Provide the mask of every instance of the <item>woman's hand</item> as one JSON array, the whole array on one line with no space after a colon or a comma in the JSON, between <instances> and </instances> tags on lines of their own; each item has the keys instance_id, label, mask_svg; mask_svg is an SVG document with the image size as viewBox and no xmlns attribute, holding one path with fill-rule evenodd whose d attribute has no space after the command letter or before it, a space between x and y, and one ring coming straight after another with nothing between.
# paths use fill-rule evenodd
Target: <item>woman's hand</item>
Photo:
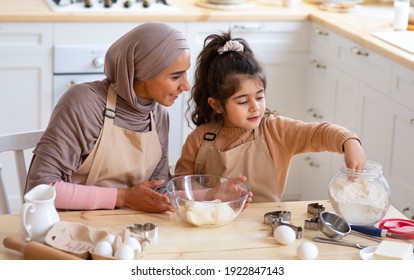
<instances>
[{"instance_id":1,"label":"woman's hand","mask_svg":"<svg viewBox=\"0 0 414 280\"><path fill-rule=\"evenodd\" d=\"M116 206L119 207L127 207L131 209L136 210L148 212L157 213L169 211L173 212L173 208L171 207L169 197L154 191L153 188L154 188L163 184L165 180L155 180L153 181L148 181L137 185L130 188L119 188L118 190Z\"/></svg>"},{"instance_id":2,"label":"woman's hand","mask_svg":"<svg viewBox=\"0 0 414 280\"><path fill-rule=\"evenodd\" d=\"M346 140L343 145L344 149L344 156L345 164L348 169L355 170L359 170L359 171L363 170L365 166L366 160L365 154L359 141L351 138L351 139Z\"/></svg>"}]
</instances>

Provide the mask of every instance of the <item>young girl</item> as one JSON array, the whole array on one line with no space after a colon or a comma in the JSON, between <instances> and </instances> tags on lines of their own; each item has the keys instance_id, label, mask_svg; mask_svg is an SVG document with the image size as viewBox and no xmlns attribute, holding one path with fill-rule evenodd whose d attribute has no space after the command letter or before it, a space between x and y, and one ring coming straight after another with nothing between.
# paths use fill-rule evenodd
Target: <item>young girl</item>
<instances>
[{"instance_id":1,"label":"young girl","mask_svg":"<svg viewBox=\"0 0 414 280\"><path fill-rule=\"evenodd\" d=\"M189 103L195 105L190 117L197 128L190 133L182 149L182 154L176 165L174 176L193 174L210 174L230 177L247 176L247 184L253 193L253 202L261 202L280 201L283 194L292 157L298 153L330 151L344 154L346 166L351 169L362 170L365 164L365 156L359 140L356 134L342 127L328 123L309 123L288 118L271 112L267 109L265 100L266 78L262 67L245 40L231 37L231 32L209 35L205 40L203 49L198 58L194 82Z\"/></svg>"}]
</instances>

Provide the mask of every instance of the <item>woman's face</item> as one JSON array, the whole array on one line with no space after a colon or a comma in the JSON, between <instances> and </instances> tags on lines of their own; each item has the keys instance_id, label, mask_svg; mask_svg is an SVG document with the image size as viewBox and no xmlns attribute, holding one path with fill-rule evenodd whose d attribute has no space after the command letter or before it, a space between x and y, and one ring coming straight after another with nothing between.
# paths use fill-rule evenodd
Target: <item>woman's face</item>
<instances>
[{"instance_id":1,"label":"woman's face","mask_svg":"<svg viewBox=\"0 0 414 280\"><path fill-rule=\"evenodd\" d=\"M171 106L183 91L188 91L190 88L187 77L187 71L190 66L190 50L185 49L172 65L171 63L169 67L152 79L144 82L134 82L134 89L137 95L146 99L153 100L164 106Z\"/></svg>"},{"instance_id":2,"label":"woman's face","mask_svg":"<svg viewBox=\"0 0 414 280\"><path fill-rule=\"evenodd\" d=\"M244 129L254 129L258 127L263 117L266 108L265 93L263 83L258 79L245 78L240 83L240 89L227 100L225 105L224 120L223 126L228 127L236 127Z\"/></svg>"}]
</instances>

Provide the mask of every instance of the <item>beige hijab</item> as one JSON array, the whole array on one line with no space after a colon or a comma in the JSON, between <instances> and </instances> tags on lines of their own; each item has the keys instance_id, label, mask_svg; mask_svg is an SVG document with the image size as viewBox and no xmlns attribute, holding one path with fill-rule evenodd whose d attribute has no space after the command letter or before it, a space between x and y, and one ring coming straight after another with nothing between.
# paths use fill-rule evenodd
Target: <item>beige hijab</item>
<instances>
[{"instance_id":1,"label":"beige hijab","mask_svg":"<svg viewBox=\"0 0 414 280\"><path fill-rule=\"evenodd\" d=\"M138 97L133 90L133 82L150 80L167 68L176 60L183 50L189 48L187 43L182 33L167 24L156 22L150 22L139 25L123 36L110 47L105 58L105 67L104 71L107 78L103 80L79 84L70 87L55 107L44 135L34 151L34 158L30 167L26 191L41 183L53 183L60 180L71 182L72 173L77 170L93 148L103 125L103 114L106 103L108 88L110 84L118 95L116 107L117 113L114 124L123 128L138 132L145 132L150 130L149 112L153 112L155 124L162 149L162 158L150 179L168 179L168 136L169 120L166 108L156 102Z\"/></svg>"},{"instance_id":2,"label":"beige hijab","mask_svg":"<svg viewBox=\"0 0 414 280\"><path fill-rule=\"evenodd\" d=\"M137 27L122 37L110 47L106 55L105 62L105 74L110 81L115 92L132 105L136 105L137 101L133 88L134 81L146 81L152 79L169 66L176 60L181 53L183 49L189 49L188 45L182 33L168 25L154 22L155 23L145 23Z\"/></svg>"}]
</instances>

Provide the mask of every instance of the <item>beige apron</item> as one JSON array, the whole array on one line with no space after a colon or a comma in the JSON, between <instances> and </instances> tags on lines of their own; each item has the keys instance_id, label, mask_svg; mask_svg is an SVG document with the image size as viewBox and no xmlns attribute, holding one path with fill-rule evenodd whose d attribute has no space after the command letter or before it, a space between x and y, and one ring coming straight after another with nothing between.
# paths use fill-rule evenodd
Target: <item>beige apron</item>
<instances>
[{"instance_id":1,"label":"beige apron","mask_svg":"<svg viewBox=\"0 0 414 280\"><path fill-rule=\"evenodd\" d=\"M246 183L253 195L253 202L262 202L281 201L280 190L277 181L277 171L269 151L263 134L259 132L259 128L254 130L254 140L240 145L233 149L226 151L221 151L213 146L214 137L222 126L218 125L209 132L205 134L204 141L201 146L196 159L195 170L195 174L208 174L229 177L246 176L248 180Z\"/></svg>"},{"instance_id":2,"label":"beige apron","mask_svg":"<svg viewBox=\"0 0 414 280\"><path fill-rule=\"evenodd\" d=\"M109 87L107 100L107 104L104 124L96 143L93 149L81 166L72 176L72 181L79 184L94 185L104 187L130 187L148 180L156 168L162 156L161 148L152 113L150 113L151 123L149 132L136 132L115 126L113 123L115 116L115 109L117 94Z\"/></svg>"}]
</instances>

